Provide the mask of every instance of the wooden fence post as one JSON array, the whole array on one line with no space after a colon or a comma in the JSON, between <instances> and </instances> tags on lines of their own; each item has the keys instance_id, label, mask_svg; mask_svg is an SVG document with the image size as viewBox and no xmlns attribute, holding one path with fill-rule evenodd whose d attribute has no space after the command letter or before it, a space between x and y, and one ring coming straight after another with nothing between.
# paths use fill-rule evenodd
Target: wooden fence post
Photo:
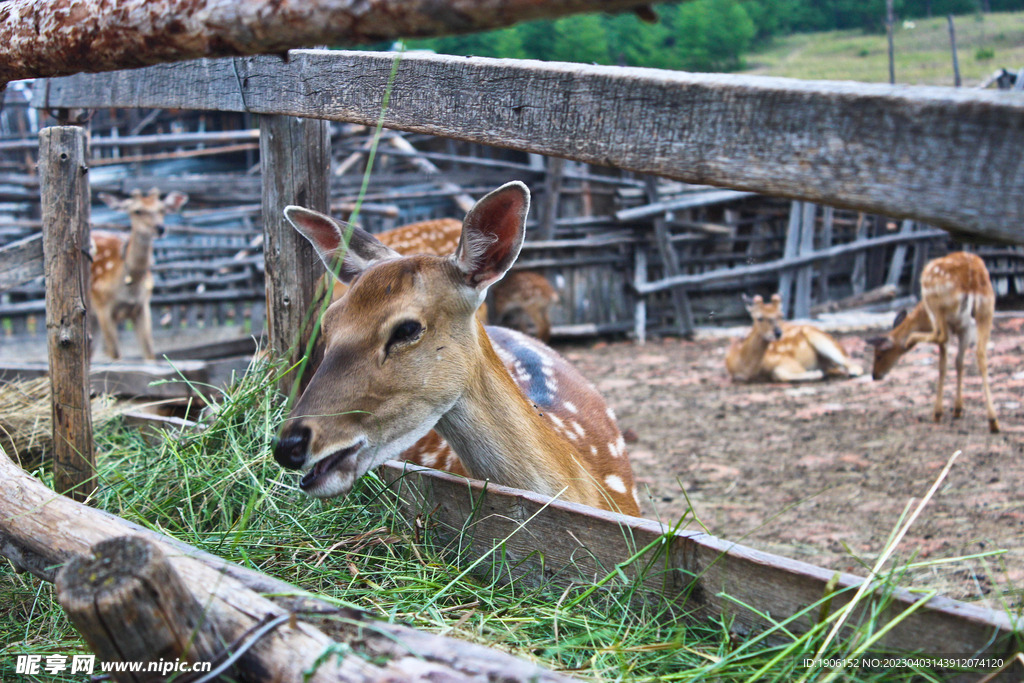
<instances>
[{"instance_id":1,"label":"wooden fence post","mask_svg":"<svg viewBox=\"0 0 1024 683\"><path fill-rule=\"evenodd\" d=\"M679 257L672 243L668 228L667 221L663 216L656 216L653 221L656 245L662 262L663 278L681 274ZM686 290L681 287L674 287L670 291L674 314L675 327L680 336L688 337L693 335L694 324L691 304ZM646 180L646 190L649 203L653 204L658 203L657 178L649 175Z\"/></svg>"},{"instance_id":2,"label":"wooden fence post","mask_svg":"<svg viewBox=\"0 0 1024 683\"><path fill-rule=\"evenodd\" d=\"M783 254L784 259L795 257L798 252L802 215L802 208L803 202L792 200ZM782 300L782 310L784 316L791 317L791 313L793 273L791 270L785 270L780 274L778 290Z\"/></svg>"},{"instance_id":3,"label":"wooden fence post","mask_svg":"<svg viewBox=\"0 0 1024 683\"><path fill-rule=\"evenodd\" d=\"M265 257L268 338L273 357L284 359L289 367L298 363L306 352L322 302L316 291L318 282L325 271L311 244L284 219L283 209L289 205L298 205L324 213L329 213L330 135L329 122L322 120L274 115L260 117L260 158L263 188L262 203ZM314 344L302 378L290 373L282 378L278 388L289 396L297 379L303 390L322 358L322 343L318 341Z\"/></svg>"},{"instance_id":4,"label":"wooden fence post","mask_svg":"<svg viewBox=\"0 0 1024 683\"><path fill-rule=\"evenodd\" d=\"M543 200L540 205L538 239L547 241L555 238L563 176L565 160L559 157L548 157L547 162L547 167L545 179Z\"/></svg>"},{"instance_id":5,"label":"wooden fence post","mask_svg":"<svg viewBox=\"0 0 1024 683\"><path fill-rule=\"evenodd\" d=\"M814 265L808 265L798 271L796 281L795 301L791 318L807 319L810 315L812 287ZM814 243L816 204L804 201L801 213L801 228L798 255L806 255L814 252Z\"/></svg>"},{"instance_id":6,"label":"wooden fence post","mask_svg":"<svg viewBox=\"0 0 1024 683\"><path fill-rule=\"evenodd\" d=\"M43 232L46 320L52 408L54 490L83 502L94 487L95 465L89 392L89 343L87 329L87 256L89 245L89 220L90 192L87 175L88 135L80 126L56 126L40 130L40 158L39 162Z\"/></svg>"},{"instance_id":7,"label":"wooden fence post","mask_svg":"<svg viewBox=\"0 0 1024 683\"><path fill-rule=\"evenodd\" d=\"M646 295L638 290L634 306L634 331L636 343L641 346L645 344L646 338L647 310ZM647 257L646 246L641 240L634 245L634 285L638 288L647 282Z\"/></svg>"}]
</instances>

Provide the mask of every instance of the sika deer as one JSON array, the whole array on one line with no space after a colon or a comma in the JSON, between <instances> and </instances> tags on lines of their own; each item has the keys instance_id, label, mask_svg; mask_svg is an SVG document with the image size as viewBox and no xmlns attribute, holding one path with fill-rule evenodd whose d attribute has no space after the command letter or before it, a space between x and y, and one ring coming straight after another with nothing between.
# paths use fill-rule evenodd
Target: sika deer
<instances>
[{"instance_id":1,"label":"sika deer","mask_svg":"<svg viewBox=\"0 0 1024 683\"><path fill-rule=\"evenodd\" d=\"M312 243L325 263L341 255L340 279L351 286L347 295L332 304L322 320L326 344L324 360L288 417L274 450L275 459L284 467L303 470L300 488L316 498L346 494L360 475L405 451L435 428L460 457L462 470L470 476L635 516L639 512L630 464L613 415L597 392L570 364L540 342L504 328L486 328L474 317L488 290L513 265L523 242L530 195L525 185L514 181L483 197L467 215L457 250L447 257L425 255L403 256L362 230L300 207L287 207L286 218ZM344 234L352 233L346 252Z\"/></svg>"},{"instance_id":2,"label":"sika deer","mask_svg":"<svg viewBox=\"0 0 1024 683\"><path fill-rule=\"evenodd\" d=\"M825 375L858 376L864 373L862 368L851 360L839 343L828 334L810 325L793 325L782 322L781 297L776 293L766 305L760 295L750 300L744 294L743 299L753 320L753 326L747 337L733 342L726 356L726 367L733 380L741 382L768 381L788 382L821 380Z\"/></svg>"},{"instance_id":3,"label":"sika deer","mask_svg":"<svg viewBox=\"0 0 1024 683\"><path fill-rule=\"evenodd\" d=\"M91 252L92 256L90 293L91 317L98 322L103 335L105 353L113 359L120 357L117 333L117 324L126 319L132 320L143 357L149 360L155 360L152 335L150 301L153 285L151 270L153 259L153 241L164 233L164 217L167 212L176 212L187 202L188 196L180 192L171 192L161 202L158 188L154 188L145 196L138 190L133 191L128 199L122 200L105 193L97 195L112 209L129 213L131 229L127 238L117 233L97 231L91 233Z\"/></svg>"},{"instance_id":4,"label":"sika deer","mask_svg":"<svg viewBox=\"0 0 1024 683\"><path fill-rule=\"evenodd\" d=\"M956 252L929 262L921 273L922 300L908 315L904 310L897 317L889 334L867 340L875 349L873 378L880 381L902 356L919 342L938 344L939 353L939 376L934 407L934 420L940 422L943 412L943 388L947 371L947 346L951 331L959 339L956 359L957 383L953 414L955 420L963 415L962 385L965 353L970 342L975 341L978 366L981 378L990 432L999 433L999 425L991 396L987 367L987 345L990 337L994 312L995 296L987 269L982 259L976 255L965 252Z\"/></svg>"}]
</instances>

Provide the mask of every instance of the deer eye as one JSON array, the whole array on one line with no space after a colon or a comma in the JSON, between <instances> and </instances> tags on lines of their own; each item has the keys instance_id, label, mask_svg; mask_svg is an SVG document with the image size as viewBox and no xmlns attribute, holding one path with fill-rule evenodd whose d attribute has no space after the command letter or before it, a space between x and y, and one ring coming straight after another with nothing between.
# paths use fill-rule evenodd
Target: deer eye
<instances>
[{"instance_id":1,"label":"deer eye","mask_svg":"<svg viewBox=\"0 0 1024 683\"><path fill-rule=\"evenodd\" d=\"M409 342L418 338L422 333L424 328L418 321L412 320L405 320L397 325L393 330L387 344L386 350L397 344Z\"/></svg>"}]
</instances>

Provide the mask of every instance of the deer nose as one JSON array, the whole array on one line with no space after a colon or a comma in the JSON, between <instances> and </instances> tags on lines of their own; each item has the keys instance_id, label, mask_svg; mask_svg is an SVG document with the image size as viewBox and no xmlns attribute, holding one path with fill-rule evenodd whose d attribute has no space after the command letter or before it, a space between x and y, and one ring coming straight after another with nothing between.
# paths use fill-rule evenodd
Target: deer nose
<instances>
[{"instance_id":1,"label":"deer nose","mask_svg":"<svg viewBox=\"0 0 1024 683\"><path fill-rule=\"evenodd\" d=\"M781 328L775 326L774 331L774 335L776 339L781 339L783 335L783 332Z\"/></svg>"},{"instance_id":2,"label":"deer nose","mask_svg":"<svg viewBox=\"0 0 1024 683\"><path fill-rule=\"evenodd\" d=\"M281 437L275 440L274 447L274 459L283 467L289 469L300 469L305 462L310 438L310 432L309 427L286 428Z\"/></svg>"},{"instance_id":3,"label":"deer nose","mask_svg":"<svg viewBox=\"0 0 1024 683\"><path fill-rule=\"evenodd\" d=\"M161 223L161 224L156 225L156 231L157 237L163 237L166 231L165 225Z\"/></svg>"}]
</instances>

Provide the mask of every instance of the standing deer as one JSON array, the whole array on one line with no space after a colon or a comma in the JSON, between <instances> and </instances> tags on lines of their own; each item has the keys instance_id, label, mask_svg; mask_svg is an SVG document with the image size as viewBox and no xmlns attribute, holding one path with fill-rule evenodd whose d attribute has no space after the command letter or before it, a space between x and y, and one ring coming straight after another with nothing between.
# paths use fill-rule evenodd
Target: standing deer
<instances>
[{"instance_id":1,"label":"standing deer","mask_svg":"<svg viewBox=\"0 0 1024 683\"><path fill-rule=\"evenodd\" d=\"M755 296L752 300L743 295L743 299L753 320L753 327L745 339L734 341L727 354L726 367L733 380L741 382L766 381L792 382L821 380L825 375L858 376L863 374L862 368L851 360L839 343L828 334L810 325L793 325L782 322L781 297L776 293L766 305L761 296Z\"/></svg>"},{"instance_id":2,"label":"standing deer","mask_svg":"<svg viewBox=\"0 0 1024 683\"><path fill-rule=\"evenodd\" d=\"M953 414L955 420L963 415L962 385L965 353L968 345L974 340L990 431L998 434L1000 427L991 397L987 366L987 347L993 323L995 296L985 264L977 255L965 252L956 252L929 262L921 272L921 302L908 314L905 310L896 317L893 328L888 334L867 340L875 349L872 375L875 380L882 379L902 355L921 342L938 344L939 354L939 374L933 419L940 422L943 412L943 388L947 371L947 346L951 331L959 339L956 359L957 383Z\"/></svg>"},{"instance_id":3,"label":"standing deer","mask_svg":"<svg viewBox=\"0 0 1024 683\"><path fill-rule=\"evenodd\" d=\"M461 463L454 472L634 516L639 510L630 464L614 416L595 389L566 361L542 343L506 328L485 328L475 315L489 287L502 278L517 258L524 238L530 193L524 184L514 181L483 197L467 215L454 254L402 256L364 231L298 206L284 211L292 225L310 241L326 264L340 255L339 278L351 287L345 296L330 306L322 319L326 345L323 362L293 408L274 447L274 458L284 467L304 471L299 488L317 498L348 493L357 477L401 454L435 429L453 448ZM407 459L428 466L439 466L437 454L425 454L418 460L406 454Z\"/></svg>"},{"instance_id":4,"label":"standing deer","mask_svg":"<svg viewBox=\"0 0 1024 683\"><path fill-rule=\"evenodd\" d=\"M128 199L120 200L109 194L101 193L97 196L112 209L128 213L131 227L127 238L117 233L97 231L91 233L91 253L92 257L90 293L91 317L99 324L103 337L105 351L113 360L120 357L117 333L117 323L127 319L133 322L143 357L149 360L155 360L153 344L150 305L153 283L151 268L153 261L153 241L164 233L164 217L167 212L176 212L187 202L188 196L180 192L171 192L161 202L158 188L153 188L146 196L139 190L133 190Z\"/></svg>"}]
</instances>

